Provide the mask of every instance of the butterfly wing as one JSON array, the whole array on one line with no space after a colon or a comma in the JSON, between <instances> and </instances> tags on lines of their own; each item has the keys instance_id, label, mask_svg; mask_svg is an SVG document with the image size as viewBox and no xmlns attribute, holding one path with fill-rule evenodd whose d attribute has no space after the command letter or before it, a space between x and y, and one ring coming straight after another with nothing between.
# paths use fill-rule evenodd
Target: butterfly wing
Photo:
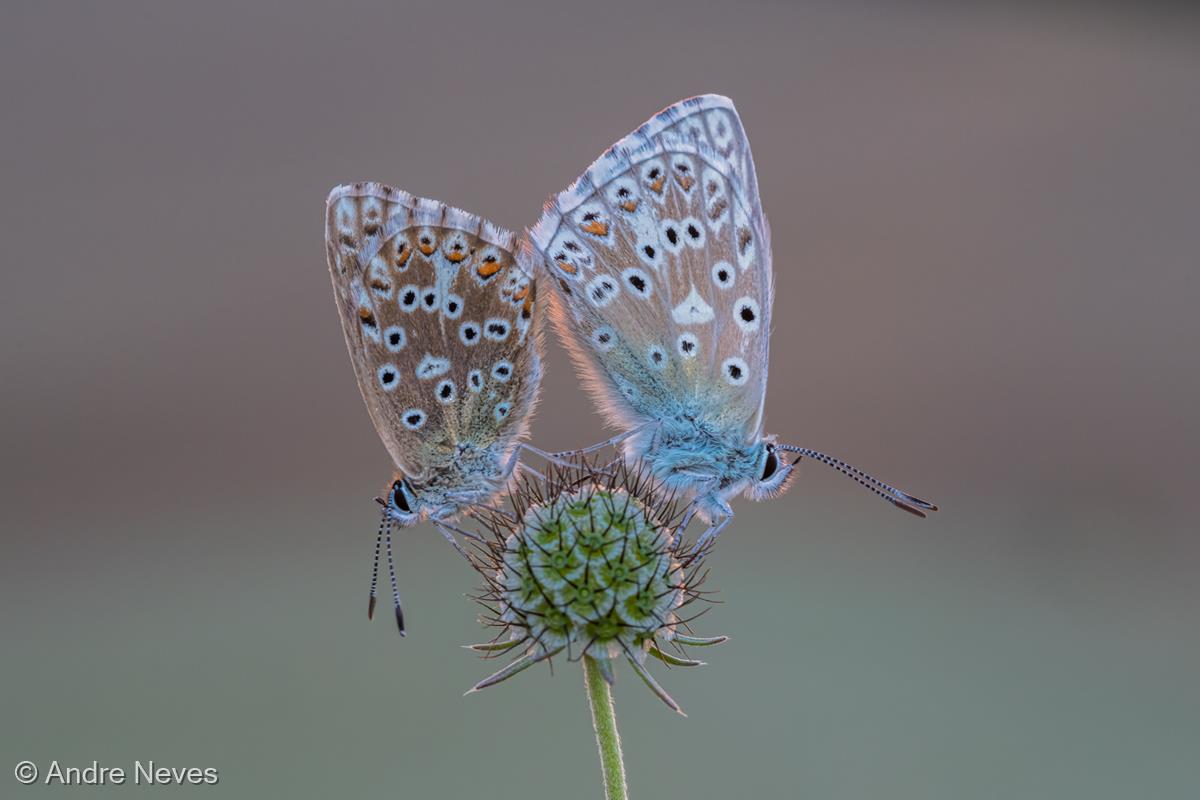
<instances>
[{"instance_id":1,"label":"butterfly wing","mask_svg":"<svg viewBox=\"0 0 1200 800\"><path fill-rule=\"evenodd\" d=\"M327 200L326 243L336 302L358 384L377 432L397 466L408 476L422 479L451 465L462 442L493 452L499 465L526 434L541 378L539 331L534 323L535 293L531 251L514 234L466 212L374 182L335 187Z\"/></svg>"},{"instance_id":2,"label":"butterfly wing","mask_svg":"<svg viewBox=\"0 0 1200 800\"><path fill-rule=\"evenodd\" d=\"M752 440L760 435L767 374L772 285L769 229L761 206L748 139L731 100L707 94L673 104L606 151L572 186L551 200L531 234L553 288L552 318L609 422L623 428L668 414L693 414Z\"/></svg>"}]
</instances>

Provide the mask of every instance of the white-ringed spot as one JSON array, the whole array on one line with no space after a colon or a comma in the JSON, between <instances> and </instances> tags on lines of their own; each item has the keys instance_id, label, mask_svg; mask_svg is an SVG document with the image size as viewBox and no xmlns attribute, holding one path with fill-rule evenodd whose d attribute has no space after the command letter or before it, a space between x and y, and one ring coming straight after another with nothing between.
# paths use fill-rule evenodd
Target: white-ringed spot
<instances>
[{"instance_id":1,"label":"white-ringed spot","mask_svg":"<svg viewBox=\"0 0 1200 800\"><path fill-rule=\"evenodd\" d=\"M459 296L451 293L447 293L443 305L443 314L450 319L457 319L461 316L463 309L463 299Z\"/></svg>"},{"instance_id":2,"label":"white-ringed spot","mask_svg":"<svg viewBox=\"0 0 1200 800\"><path fill-rule=\"evenodd\" d=\"M661 370L667 365L667 355L665 350L661 347L657 345L650 345L647 350L647 361L650 367L655 370Z\"/></svg>"},{"instance_id":3,"label":"white-ringed spot","mask_svg":"<svg viewBox=\"0 0 1200 800\"><path fill-rule=\"evenodd\" d=\"M734 356L726 359L721 366L722 375L726 382L734 386L742 386L749 380L749 372L747 363L741 358Z\"/></svg>"},{"instance_id":4,"label":"white-ringed spot","mask_svg":"<svg viewBox=\"0 0 1200 800\"><path fill-rule=\"evenodd\" d=\"M752 333L760 327L760 306L753 298L747 296L738 299L734 304L733 317L735 322L744 333Z\"/></svg>"},{"instance_id":5,"label":"white-ringed spot","mask_svg":"<svg viewBox=\"0 0 1200 800\"><path fill-rule=\"evenodd\" d=\"M711 274L713 282L718 288L725 289L732 287L736 279L736 274L731 264L726 261L718 261L713 266L711 270Z\"/></svg>"},{"instance_id":6,"label":"white-ringed spot","mask_svg":"<svg viewBox=\"0 0 1200 800\"><path fill-rule=\"evenodd\" d=\"M695 358L698 354L698 338L695 334L688 332L681 333L676 341L676 349L678 353L682 358L687 359Z\"/></svg>"},{"instance_id":7,"label":"white-ringed spot","mask_svg":"<svg viewBox=\"0 0 1200 800\"><path fill-rule=\"evenodd\" d=\"M402 424L410 431L415 431L421 428L425 423L427 416L423 410L418 408L410 408L401 415Z\"/></svg>"},{"instance_id":8,"label":"white-ringed spot","mask_svg":"<svg viewBox=\"0 0 1200 800\"><path fill-rule=\"evenodd\" d=\"M439 306L439 290L435 286L426 287L421 290L421 304L423 309L427 312L434 312Z\"/></svg>"},{"instance_id":9,"label":"white-ringed spot","mask_svg":"<svg viewBox=\"0 0 1200 800\"><path fill-rule=\"evenodd\" d=\"M477 369L469 371L467 380L469 390L474 393L478 393L482 390L483 384L483 380L481 371Z\"/></svg>"},{"instance_id":10,"label":"white-ringed spot","mask_svg":"<svg viewBox=\"0 0 1200 800\"><path fill-rule=\"evenodd\" d=\"M639 268L633 267L629 267L622 271L622 280L628 288L630 292L641 299L647 299L652 296L654 288L652 280L650 276Z\"/></svg>"},{"instance_id":11,"label":"white-ringed spot","mask_svg":"<svg viewBox=\"0 0 1200 800\"><path fill-rule=\"evenodd\" d=\"M460 325L458 334L460 341L466 346L470 347L475 345L480 341L481 331L479 324L473 321L466 321Z\"/></svg>"},{"instance_id":12,"label":"white-ringed spot","mask_svg":"<svg viewBox=\"0 0 1200 800\"><path fill-rule=\"evenodd\" d=\"M383 343L387 350L394 353L403 350L407 342L405 328L393 324L383 331Z\"/></svg>"},{"instance_id":13,"label":"white-ringed spot","mask_svg":"<svg viewBox=\"0 0 1200 800\"><path fill-rule=\"evenodd\" d=\"M616 335L614 330L609 326L600 326L594 330L591 336L591 341L596 350L602 352L606 352L612 349L616 343Z\"/></svg>"},{"instance_id":14,"label":"white-ringed spot","mask_svg":"<svg viewBox=\"0 0 1200 800\"><path fill-rule=\"evenodd\" d=\"M491 370L491 376L501 383L507 382L513 374L513 366L511 362L507 360L500 360L494 364Z\"/></svg>"},{"instance_id":15,"label":"white-ringed spot","mask_svg":"<svg viewBox=\"0 0 1200 800\"><path fill-rule=\"evenodd\" d=\"M451 379L444 379L437 384L435 391L436 400L444 405L452 404L457 396L456 384Z\"/></svg>"},{"instance_id":16,"label":"white-ringed spot","mask_svg":"<svg viewBox=\"0 0 1200 800\"><path fill-rule=\"evenodd\" d=\"M483 324L483 336L492 341L504 341L509 334L510 326L506 320L499 318L488 318Z\"/></svg>"},{"instance_id":17,"label":"white-ringed spot","mask_svg":"<svg viewBox=\"0 0 1200 800\"><path fill-rule=\"evenodd\" d=\"M417 306L420 300L420 289L415 285L409 284L401 287L397 295L397 300L400 310L406 313L411 313Z\"/></svg>"},{"instance_id":18,"label":"white-ringed spot","mask_svg":"<svg viewBox=\"0 0 1200 800\"><path fill-rule=\"evenodd\" d=\"M396 366L391 363L385 363L378 368L377 373L378 380L382 389L388 392L394 391L399 386L400 380L400 374Z\"/></svg>"},{"instance_id":19,"label":"white-ringed spot","mask_svg":"<svg viewBox=\"0 0 1200 800\"><path fill-rule=\"evenodd\" d=\"M683 239L685 235L678 220L668 219L661 220L660 229L661 243L666 250L673 254L679 253L685 245Z\"/></svg>"},{"instance_id":20,"label":"white-ringed spot","mask_svg":"<svg viewBox=\"0 0 1200 800\"><path fill-rule=\"evenodd\" d=\"M494 411L494 417L498 422L504 420L508 415L511 409L511 404L506 401L496 404Z\"/></svg>"},{"instance_id":21,"label":"white-ringed spot","mask_svg":"<svg viewBox=\"0 0 1200 800\"><path fill-rule=\"evenodd\" d=\"M586 293L589 301L597 308L602 308L608 305L620 292L619 284L611 277L607 275L599 275L591 280L586 287Z\"/></svg>"},{"instance_id":22,"label":"white-ringed spot","mask_svg":"<svg viewBox=\"0 0 1200 800\"><path fill-rule=\"evenodd\" d=\"M705 228L701 221L694 217L687 217L679 222L682 232L682 237L684 242L689 246L695 249L700 249L704 248L706 240Z\"/></svg>"}]
</instances>

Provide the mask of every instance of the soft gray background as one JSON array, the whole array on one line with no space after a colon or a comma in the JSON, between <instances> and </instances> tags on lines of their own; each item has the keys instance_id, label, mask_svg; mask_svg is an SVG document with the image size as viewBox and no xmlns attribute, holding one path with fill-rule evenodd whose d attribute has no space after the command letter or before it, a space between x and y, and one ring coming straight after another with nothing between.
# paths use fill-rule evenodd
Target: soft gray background
<instances>
[{"instance_id":1,"label":"soft gray background","mask_svg":"<svg viewBox=\"0 0 1200 800\"><path fill-rule=\"evenodd\" d=\"M178 793L200 797L599 797L599 773L577 666L562 664L465 699L460 693L491 669L457 646L484 637L465 597L477 581L428 527L404 534L400 562L412 633L406 641L364 615L377 492L390 472L353 383L330 293L322 241L323 198L334 183L378 178L521 227L606 146L672 100L709 90L733 96L751 136L775 239L778 294L767 427L787 440L829 450L945 507L925 524L894 511L833 473L811 463L783 500L741 505L710 566L722 599L699 630L735 637L703 670L658 672L692 716L672 716L624 671L616 691L635 797L974 798L1193 798L1200 794L1199 559L1195 519L1200 153L1200 26L1196 15L1157 4L1136 12L1080 3L1052 13L1030 5L934 3L329 3L11 3L0 21L2 451L0 569L0 796L78 797L94 791L19 787L10 775L17 760L218 767L220 785ZM535 442L556 449L601 435L561 351L553 345Z\"/></svg>"}]
</instances>

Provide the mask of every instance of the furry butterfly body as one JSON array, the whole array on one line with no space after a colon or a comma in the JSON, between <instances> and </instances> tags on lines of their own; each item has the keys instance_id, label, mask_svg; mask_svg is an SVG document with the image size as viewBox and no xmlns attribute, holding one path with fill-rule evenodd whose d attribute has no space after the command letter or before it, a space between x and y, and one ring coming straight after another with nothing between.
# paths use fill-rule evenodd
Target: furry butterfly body
<instances>
[{"instance_id":1,"label":"furry butterfly body","mask_svg":"<svg viewBox=\"0 0 1200 800\"><path fill-rule=\"evenodd\" d=\"M552 287L552 319L607 421L625 432L611 442L623 441L626 458L644 459L665 484L694 496L693 511L713 524L703 538L714 537L733 515L728 500L740 492L758 500L784 491L794 466L782 456L786 451L806 455L841 470L894 504L919 514L934 507L816 451L779 444L763 431L763 409L768 373L770 320L773 296L770 231L762 209L749 142L731 100L707 94L673 104L606 151L572 186L552 199L530 236L543 258L542 270Z\"/></svg>"}]
</instances>

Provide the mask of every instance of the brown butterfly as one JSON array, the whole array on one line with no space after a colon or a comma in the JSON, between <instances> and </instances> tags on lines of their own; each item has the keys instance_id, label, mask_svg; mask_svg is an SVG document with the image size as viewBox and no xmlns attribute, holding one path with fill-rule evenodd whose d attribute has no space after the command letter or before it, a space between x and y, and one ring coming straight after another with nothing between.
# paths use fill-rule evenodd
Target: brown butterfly
<instances>
[{"instance_id":1,"label":"brown butterfly","mask_svg":"<svg viewBox=\"0 0 1200 800\"><path fill-rule=\"evenodd\" d=\"M358 183L334 188L326 204L326 244L335 297L357 382L373 423L397 470L384 497L368 614L375 608L380 542L386 539L398 628L405 633L391 547L391 526L408 527L428 518L466 558L452 532L473 536L450 523L457 515L493 500L519 465L520 449L548 456L525 442L542 375L541 344L531 250L522 238L472 214L377 183Z\"/></svg>"}]
</instances>

